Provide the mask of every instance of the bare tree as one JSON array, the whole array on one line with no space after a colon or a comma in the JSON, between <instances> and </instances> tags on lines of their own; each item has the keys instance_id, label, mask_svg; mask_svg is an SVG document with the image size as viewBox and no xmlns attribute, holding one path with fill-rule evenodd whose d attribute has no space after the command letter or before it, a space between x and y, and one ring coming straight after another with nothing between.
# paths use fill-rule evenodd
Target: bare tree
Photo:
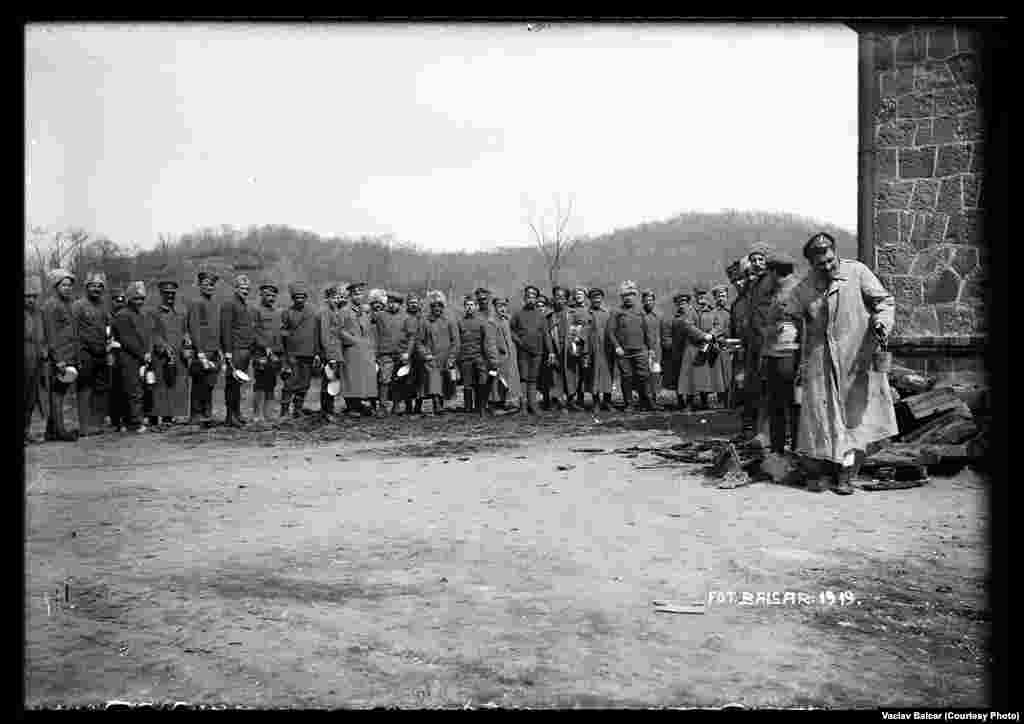
<instances>
[{"instance_id":1,"label":"bare tree","mask_svg":"<svg viewBox=\"0 0 1024 724\"><path fill-rule=\"evenodd\" d=\"M544 260L550 286L553 287L559 283L560 272L566 266L582 237L571 233L570 225L573 220L574 197L570 194L567 200L563 200L560 195L555 194L550 208L541 213L537 212L536 205L529 201L524 202L528 207L525 220L529 227L534 241Z\"/></svg>"}]
</instances>

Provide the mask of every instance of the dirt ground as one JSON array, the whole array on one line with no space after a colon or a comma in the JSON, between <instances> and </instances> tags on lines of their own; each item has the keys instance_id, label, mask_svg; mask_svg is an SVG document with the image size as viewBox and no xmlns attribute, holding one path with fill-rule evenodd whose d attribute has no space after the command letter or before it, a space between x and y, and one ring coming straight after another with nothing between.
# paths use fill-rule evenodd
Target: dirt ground
<instances>
[{"instance_id":1,"label":"dirt ground","mask_svg":"<svg viewBox=\"0 0 1024 724\"><path fill-rule=\"evenodd\" d=\"M915 489L837 496L764 483L720 491L690 464L650 469L654 456L624 457L607 451L633 445L664 445L701 435L732 433L737 421L724 412L703 415L578 413L530 422L519 417L362 419L324 428L309 420L240 431L182 426L160 434L103 436L26 447L26 707L93 705L112 700L283 708L444 707L635 707L744 705L750 707L986 706L988 481L969 469ZM715 602L713 592L806 592L814 604L753 606ZM656 613L652 600L703 601L713 597L704 614ZM821 603L825 591L853 593L853 605Z\"/></svg>"}]
</instances>

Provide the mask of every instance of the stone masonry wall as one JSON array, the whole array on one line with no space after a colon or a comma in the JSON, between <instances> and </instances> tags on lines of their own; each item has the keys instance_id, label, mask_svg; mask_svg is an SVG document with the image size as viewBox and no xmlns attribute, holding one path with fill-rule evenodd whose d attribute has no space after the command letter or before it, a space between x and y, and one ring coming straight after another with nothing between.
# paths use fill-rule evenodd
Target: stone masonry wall
<instances>
[{"instance_id":1,"label":"stone masonry wall","mask_svg":"<svg viewBox=\"0 0 1024 724\"><path fill-rule=\"evenodd\" d=\"M905 26L873 31L875 101L874 128L874 260L874 269L883 283L895 296L897 305L893 352L907 354L914 367L943 376L984 373L981 347L986 330L986 295L988 261L982 225L984 146L984 126L979 99L979 36L964 26Z\"/></svg>"}]
</instances>

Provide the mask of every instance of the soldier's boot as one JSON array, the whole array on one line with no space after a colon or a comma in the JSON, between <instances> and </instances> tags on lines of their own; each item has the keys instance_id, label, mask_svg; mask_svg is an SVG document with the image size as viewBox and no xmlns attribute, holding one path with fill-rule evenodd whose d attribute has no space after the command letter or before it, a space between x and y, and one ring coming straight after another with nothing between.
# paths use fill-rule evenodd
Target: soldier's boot
<instances>
[{"instance_id":1,"label":"soldier's boot","mask_svg":"<svg viewBox=\"0 0 1024 724\"><path fill-rule=\"evenodd\" d=\"M291 404L291 400L292 396L289 392L282 390L279 411L279 417L284 420L288 417Z\"/></svg>"},{"instance_id":2,"label":"soldier's boot","mask_svg":"<svg viewBox=\"0 0 1024 724\"><path fill-rule=\"evenodd\" d=\"M260 423L264 422L264 418L263 414L265 395L264 391L254 390L252 400L252 418L253 422Z\"/></svg>"},{"instance_id":3,"label":"soldier's boot","mask_svg":"<svg viewBox=\"0 0 1024 724\"><path fill-rule=\"evenodd\" d=\"M648 387L645 380L637 385L637 389L640 409L644 411L653 411L652 401L650 400Z\"/></svg>"},{"instance_id":4,"label":"soldier's boot","mask_svg":"<svg viewBox=\"0 0 1024 724\"><path fill-rule=\"evenodd\" d=\"M472 412L474 408L474 402L473 387L467 385L463 387L463 397L464 401L463 412L468 413Z\"/></svg>"},{"instance_id":5,"label":"soldier's boot","mask_svg":"<svg viewBox=\"0 0 1024 724\"><path fill-rule=\"evenodd\" d=\"M839 495L851 495L855 490L851 483L854 475L854 466L840 466L835 474L835 484L831 491Z\"/></svg>"},{"instance_id":6,"label":"soldier's boot","mask_svg":"<svg viewBox=\"0 0 1024 724\"><path fill-rule=\"evenodd\" d=\"M436 417L447 413L444 407L444 400L442 395L435 395L437 394L431 396L433 408L432 411Z\"/></svg>"},{"instance_id":7,"label":"soldier's boot","mask_svg":"<svg viewBox=\"0 0 1024 724\"><path fill-rule=\"evenodd\" d=\"M536 404L536 396L537 390L535 382L525 382L524 384L523 399L523 408L526 414L531 415L537 415Z\"/></svg>"},{"instance_id":8,"label":"soldier's boot","mask_svg":"<svg viewBox=\"0 0 1024 724\"><path fill-rule=\"evenodd\" d=\"M77 408L78 414L79 436L82 437L92 434L92 390L85 388L79 387L77 391Z\"/></svg>"},{"instance_id":9,"label":"soldier's boot","mask_svg":"<svg viewBox=\"0 0 1024 724\"><path fill-rule=\"evenodd\" d=\"M91 418L92 426L97 433L102 432L109 407L109 390L98 391L92 390Z\"/></svg>"},{"instance_id":10,"label":"soldier's boot","mask_svg":"<svg viewBox=\"0 0 1024 724\"><path fill-rule=\"evenodd\" d=\"M612 407L612 397L610 393L602 393L602 397L601 408L604 411L610 411Z\"/></svg>"},{"instance_id":11,"label":"soldier's boot","mask_svg":"<svg viewBox=\"0 0 1024 724\"><path fill-rule=\"evenodd\" d=\"M790 409L789 429L790 443L789 447L792 452L796 451L798 443L798 429L800 413L800 406L793 405Z\"/></svg>"},{"instance_id":12,"label":"soldier's boot","mask_svg":"<svg viewBox=\"0 0 1024 724\"><path fill-rule=\"evenodd\" d=\"M305 400L305 394L297 393L293 395L292 402L292 418L302 418L305 412L304 406Z\"/></svg>"},{"instance_id":13,"label":"soldier's boot","mask_svg":"<svg viewBox=\"0 0 1024 724\"><path fill-rule=\"evenodd\" d=\"M633 387L631 378L623 377L620 380L620 385L623 399L622 408L624 412L629 409L632 403L632 393Z\"/></svg>"},{"instance_id":14,"label":"soldier's boot","mask_svg":"<svg viewBox=\"0 0 1024 724\"><path fill-rule=\"evenodd\" d=\"M416 397L413 406L413 410L414 414L422 414L423 397Z\"/></svg>"},{"instance_id":15,"label":"soldier's boot","mask_svg":"<svg viewBox=\"0 0 1024 724\"><path fill-rule=\"evenodd\" d=\"M262 415L263 421L268 422L269 423L272 419L273 408L274 402L273 393L265 393L265 398L263 404Z\"/></svg>"},{"instance_id":16,"label":"soldier's boot","mask_svg":"<svg viewBox=\"0 0 1024 724\"><path fill-rule=\"evenodd\" d=\"M568 395L566 403L566 409L570 411L579 411L582 409L581 406L577 405L575 399L575 395Z\"/></svg>"},{"instance_id":17,"label":"soldier's boot","mask_svg":"<svg viewBox=\"0 0 1024 724\"><path fill-rule=\"evenodd\" d=\"M390 411L388 404L391 398L391 386L387 383L379 384L379 405L381 414L386 417L390 415L394 410L395 403L391 403L392 405Z\"/></svg>"}]
</instances>

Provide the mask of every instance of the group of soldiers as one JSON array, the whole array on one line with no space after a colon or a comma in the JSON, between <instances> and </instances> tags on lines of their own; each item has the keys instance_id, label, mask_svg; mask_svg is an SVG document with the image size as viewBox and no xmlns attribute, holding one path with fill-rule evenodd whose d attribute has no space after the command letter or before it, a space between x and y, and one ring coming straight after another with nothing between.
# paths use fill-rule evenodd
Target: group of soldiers
<instances>
[{"instance_id":1,"label":"group of soldiers","mask_svg":"<svg viewBox=\"0 0 1024 724\"><path fill-rule=\"evenodd\" d=\"M75 275L59 268L48 275L54 292L39 310L40 281L26 277L26 441L34 409L42 410L39 388L46 390L46 440L70 440L112 429L140 431L182 422L211 423L213 390L223 373L227 426L247 425L242 409L243 390L252 383L252 422L270 421L280 385L279 417L307 415L306 400L313 376L321 375L320 414L329 420L343 411L355 415L420 414L429 400L433 414L442 414L461 386L464 411L485 415L498 411L537 414L537 408L567 412L584 409L588 394L592 408L610 409L616 380L626 409L655 410L660 389L671 390L680 409L736 404L743 381L757 378L757 291L771 252L757 247L727 270L738 295L730 305L728 285L702 286L674 295L675 316L662 319L654 292L626 280L618 288L620 304L609 310L602 288L555 287L549 297L533 284L524 288L521 309L510 314L510 302L481 287L463 299L461 313L450 313L443 292L428 292L425 311L420 297L367 288L367 283L329 284L317 309L304 282L288 284L291 306L278 308L278 283L268 280L258 283L258 303L250 303L252 284L245 274L234 276L232 297L223 303L214 298L219 275L205 270L197 275L199 298L185 306L177 303L178 281L159 281L160 305L146 310L146 284L137 281L120 290L108 290L103 273L87 274L82 298L74 299ZM62 403L72 384L77 392L78 430L67 430ZM748 394L745 409L756 416L756 394Z\"/></svg>"}]
</instances>

